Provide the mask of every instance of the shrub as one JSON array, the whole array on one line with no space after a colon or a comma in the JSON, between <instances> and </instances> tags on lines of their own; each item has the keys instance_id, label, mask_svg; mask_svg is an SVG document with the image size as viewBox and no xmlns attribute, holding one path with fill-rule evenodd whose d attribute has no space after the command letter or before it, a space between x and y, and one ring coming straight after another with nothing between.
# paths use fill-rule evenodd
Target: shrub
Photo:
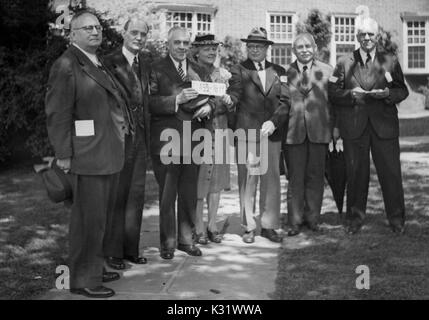
<instances>
[{"instance_id":1,"label":"shrub","mask_svg":"<svg viewBox=\"0 0 429 320\"><path fill-rule=\"evenodd\" d=\"M316 58L329 64L330 55L329 46L331 39L332 34L331 29L330 17L326 16L317 9L311 9L305 21L297 23L296 27L297 31L297 34L305 32L312 34L315 40L318 50Z\"/></svg>"}]
</instances>

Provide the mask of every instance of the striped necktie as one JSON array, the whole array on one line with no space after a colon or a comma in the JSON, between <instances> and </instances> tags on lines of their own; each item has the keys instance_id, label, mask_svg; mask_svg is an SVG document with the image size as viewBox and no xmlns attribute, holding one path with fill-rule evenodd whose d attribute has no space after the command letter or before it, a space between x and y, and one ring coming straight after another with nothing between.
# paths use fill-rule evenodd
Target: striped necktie
<instances>
[{"instance_id":1,"label":"striped necktie","mask_svg":"<svg viewBox=\"0 0 429 320\"><path fill-rule=\"evenodd\" d=\"M182 68L182 63L180 60L178 67L178 72L183 82L184 80L185 82L185 76L186 78L184 70Z\"/></svg>"}]
</instances>

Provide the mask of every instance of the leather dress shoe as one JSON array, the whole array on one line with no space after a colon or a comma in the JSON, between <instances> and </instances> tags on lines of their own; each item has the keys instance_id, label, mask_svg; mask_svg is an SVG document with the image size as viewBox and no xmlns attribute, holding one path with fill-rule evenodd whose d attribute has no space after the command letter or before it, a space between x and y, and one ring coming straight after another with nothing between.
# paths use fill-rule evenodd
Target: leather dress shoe
<instances>
[{"instance_id":1,"label":"leather dress shoe","mask_svg":"<svg viewBox=\"0 0 429 320\"><path fill-rule=\"evenodd\" d=\"M300 228L297 226L292 227L287 233L288 237L292 237L297 235L300 234Z\"/></svg>"},{"instance_id":2,"label":"leather dress shoe","mask_svg":"<svg viewBox=\"0 0 429 320\"><path fill-rule=\"evenodd\" d=\"M200 233L195 235L195 240L194 238L195 243L197 243L203 245L207 245L209 242L208 238L204 233Z\"/></svg>"},{"instance_id":3,"label":"leather dress shoe","mask_svg":"<svg viewBox=\"0 0 429 320\"><path fill-rule=\"evenodd\" d=\"M119 273L115 272L111 272L103 271L102 280L103 283L114 281L120 279L120 277Z\"/></svg>"},{"instance_id":4,"label":"leather dress shoe","mask_svg":"<svg viewBox=\"0 0 429 320\"><path fill-rule=\"evenodd\" d=\"M194 245L189 245L179 244L177 248L177 249L185 252L189 255L194 256L201 256L202 254L201 250L197 247Z\"/></svg>"},{"instance_id":5,"label":"leather dress shoe","mask_svg":"<svg viewBox=\"0 0 429 320\"><path fill-rule=\"evenodd\" d=\"M124 259L130 261L131 263L138 264L146 264L148 259L142 256L141 257L131 256L126 255L125 254Z\"/></svg>"},{"instance_id":6,"label":"leather dress shoe","mask_svg":"<svg viewBox=\"0 0 429 320\"><path fill-rule=\"evenodd\" d=\"M261 236L270 240L270 241L278 243L282 241L282 238L277 233L274 229L266 229L262 228L261 231Z\"/></svg>"},{"instance_id":7,"label":"leather dress shoe","mask_svg":"<svg viewBox=\"0 0 429 320\"><path fill-rule=\"evenodd\" d=\"M70 289L70 292L74 294L78 294L83 295L90 298L107 298L111 297L116 294L115 293L113 289L107 288L103 286L97 286L99 287L91 288L76 288Z\"/></svg>"},{"instance_id":8,"label":"leather dress shoe","mask_svg":"<svg viewBox=\"0 0 429 320\"><path fill-rule=\"evenodd\" d=\"M254 243L255 239L255 235L253 230L251 231L247 231L243 234L242 238L243 242L247 243L251 244L249 243Z\"/></svg>"},{"instance_id":9,"label":"leather dress shoe","mask_svg":"<svg viewBox=\"0 0 429 320\"><path fill-rule=\"evenodd\" d=\"M362 224L358 223L351 223L348 227L347 225L346 232L348 234L356 234L361 230L362 226Z\"/></svg>"},{"instance_id":10,"label":"leather dress shoe","mask_svg":"<svg viewBox=\"0 0 429 320\"><path fill-rule=\"evenodd\" d=\"M163 249L165 250L161 250L160 254L161 258L168 260L173 259L174 257L174 249Z\"/></svg>"},{"instance_id":11,"label":"leather dress shoe","mask_svg":"<svg viewBox=\"0 0 429 320\"><path fill-rule=\"evenodd\" d=\"M106 257L106 259L105 259L108 266L113 269L120 270L124 270L126 267L125 262L124 264L123 259L114 257Z\"/></svg>"},{"instance_id":12,"label":"leather dress shoe","mask_svg":"<svg viewBox=\"0 0 429 320\"><path fill-rule=\"evenodd\" d=\"M405 233L405 229L404 225L396 224L391 224L390 227L393 233L398 234L403 234Z\"/></svg>"},{"instance_id":13,"label":"leather dress shoe","mask_svg":"<svg viewBox=\"0 0 429 320\"><path fill-rule=\"evenodd\" d=\"M308 229L314 232L320 232L320 230L321 230L319 225L316 223L307 223L307 225Z\"/></svg>"},{"instance_id":14,"label":"leather dress shoe","mask_svg":"<svg viewBox=\"0 0 429 320\"><path fill-rule=\"evenodd\" d=\"M217 243L221 243L222 241L222 235L217 231L211 232L208 228L207 231L208 239L212 242Z\"/></svg>"}]
</instances>

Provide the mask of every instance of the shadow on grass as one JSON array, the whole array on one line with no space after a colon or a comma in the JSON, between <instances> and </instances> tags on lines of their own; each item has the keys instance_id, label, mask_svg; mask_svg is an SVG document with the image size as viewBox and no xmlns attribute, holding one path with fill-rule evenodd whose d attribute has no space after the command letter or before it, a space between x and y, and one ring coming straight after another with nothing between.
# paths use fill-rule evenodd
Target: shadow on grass
<instances>
[{"instance_id":1,"label":"shadow on grass","mask_svg":"<svg viewBox=\"0 0 429 320\"><path fill-rule=\"evenodd\" d=\"M276 283L275 299L429 299L429 213L427 209L429 204L429 174L428 165L417 162L407 161L402 164L407 218L405 234L399 236L392 233L388 227L384 211L384 205L374 168L372 168L367 213L364 227L358 235L346 235L342 226L338 226L338 215L334 212L326 212L322 217L323 229L320 234L309 233L284 240L279 258L279 270ZM359 265L367 265L370 270L370 290L356 290L356 279L359 275L354 272ZM324 203L332 202L331 192L325 192Z\"/></svg>"},{"instance_id":2,"label":"shadow on grass","mask_svg":"<svg viewBox=\"0 0 429 320\"><path fill-rule=\"evenodd\" d=\"M55 286L55 270L57 266L67 264L68 238L68 226L70 211L61 204L54 204L48 199L40 177L29 167L16 169L9 169L0 173L0 299L30 299L36 297ZM157 190L153 177L149 176L147 186L147 206L156 202Z\"/></svg>"}]
</instances>

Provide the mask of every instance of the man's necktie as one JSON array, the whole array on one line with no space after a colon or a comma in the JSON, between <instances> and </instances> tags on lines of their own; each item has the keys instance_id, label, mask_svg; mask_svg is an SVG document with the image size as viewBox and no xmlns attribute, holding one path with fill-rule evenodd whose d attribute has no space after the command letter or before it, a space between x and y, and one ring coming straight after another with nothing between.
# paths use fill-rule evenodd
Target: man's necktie
<instances>
[{"instance_id":1,"label":"man's necktie","mask_svg":"<svg viewBox=\"0 0 429 320\"><path fill-rule=\"evenodd\" d=\"M183 69L182 68L182 62L179 62L178 68L178 72L180 76L183 81L185 80L185 73Z\"/></svg>"},{"instance_id":2,"label":"man's necktie","mask_svg":"<svg viewBox=\"0 0 429 320\"><path fill-rule=\"evenodd\" d=\"M133 71L138 78L140 73L139 63L137 57L138 56L135 56L133 61L132 68Z\"/></svg>"},{"instance_id":3,"label":"man's necktie","mask_svg":"<svg viewBox=\"0 0 429 320\"><path fill-rule=\"evenodd\" d=\"M305 87L307 87L309 82L308 70L308 66L304 65L306 66L303 66L302 77L302 85Z\"/></svg>"},{"instance_id":4,"label":"man's necktie","mask_svg":"<svg viewBox=\"0 0 429 320\"><path fill-rule=\"evenodd\" d=\"M368 51L367 56L367 58L365 64L367 67L372 61L372 59L370 54Z\"/></svg>"},{"instance_id":5,"label":"man's necktie","mask_svg":"<svg viewBox=\"0 0 429 320\"><path fill-rule=\"evenodd\" d=\"M261 62L258 62L259 71L263 71L264 69Z\"/></svg>"}]
</instances>

